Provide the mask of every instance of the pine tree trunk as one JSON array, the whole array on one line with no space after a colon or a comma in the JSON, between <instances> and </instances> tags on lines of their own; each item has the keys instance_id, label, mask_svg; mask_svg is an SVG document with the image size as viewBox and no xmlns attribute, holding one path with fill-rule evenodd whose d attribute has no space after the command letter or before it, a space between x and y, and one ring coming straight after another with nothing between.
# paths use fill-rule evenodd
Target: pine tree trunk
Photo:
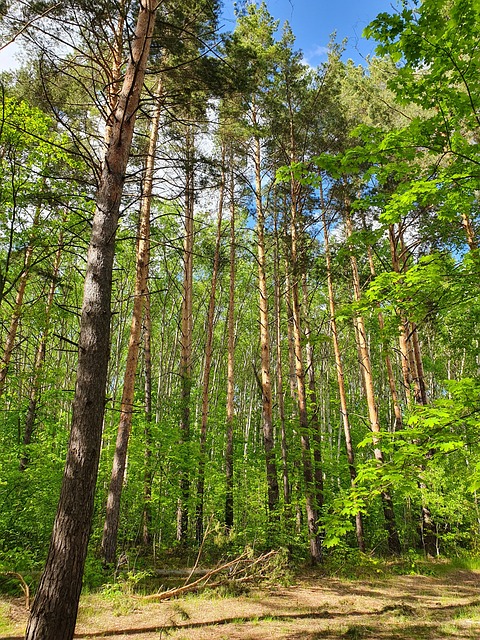
<instances>
[{"instance_id":1,"label":"pine tree trunk","mask_svg":"<svg viewBox=\"0 0 480 640\"><path fill-rule=\"evenodd\" d=\"M268 300L268 295L266 277L266 257L264 233L265 223L262 198L261 169L261 152L260 141L257 137L254 141L255 149L254 163L255 167L255 190L257 221L256 231L257 235L257 247L259 294L260 330L261 370L262 401L263 435L266 463L268 502L269 513L273 514L277 509L279 498L279 491L275 453L272 408L272 396L270 362L270 346ZM253 115L254 124L256 124L256 114L254 110Z\"/></svg>"},{"instance_id":2,"label":"pine tree trunk","mask_svg":"<svg viewBox=\"0 0 480 640\"><path fill-rule=\"evenodd\" d=\"M382 342L389 386L395 418L394 431L402 428L403 422L402 412L398 398L393 368L389 352L389 346L387 342L383 337L385 324L383 315L378 304L378 319L380 330L382 334ZM372 253L372 249L369 245L368 250L368 256L370 271L372 278L375 278L376 272Z\"/></svg>"},{"instance_id":3,"label":"pine tree trunk","mask_svg":"<svg viewBox=\"0 0 480 640\"><path fill-rule=\"evenodd\" d=\"M124 375L120 417L106 508L106 514L101 545L103 559L106 564L115 563L122 490L123 488L128 446L132 423L136 374L141 342L141 332L144 303L147 293L150 252L150 222L151 200L155 162L155 156L161 109L160 91L161 86L159 81L156 97L156 104L151 126L150 138L143 185L143 194L140 211L139 234L137 245L136 270L133 308L127 356Z\"/></svg>"},{"instance_id":4,"label":"pine tree trunk","mask_svg":"<svg viewBox=\"0 0 480 640\"><path fill-rule=\"evenodd\" d=\"M290 488L290 484L288 470L288 450L286 428L282 362L282 339L281 316L281 295L280 272L279 243L277 219L277 215L275 213L274 226L275 249L274 262L275 304L276 349L276 367L278 411L280 422L281 441L282 475L283 497L285 506L289 506L291 501Z\"/></svg>"},{"instance_id":5,"label":"pine tree trunk","mask_svg":"<svg viewBox=\"0 0 480 640\"><path fill-rule=\"evenodd\" d=\"M372 432L375 459L379 465L384 465L383 453L380 447L379 438L381 431L375 396L371 363L364 320L362 315L357 315L355 319L357 338L361 359L360 363L364 382L370 425ZM401 546L395 519L392 497L387 490L382 490L381 496L387 534L389 551L397 555L401 553ZM354 294L355 301L360 301L361 295L360 281L357 263L355 255L351 251L350 258L352 271ZM347 237L351 237L353 229L348 203L345 209L345 217Z\"/></svg>"},{"instance_id":6,"label":"pine tree trunk","mask_svg":"<svg viewBox=\"0 0 480 640\"><path fill-rule=\"evenodd\" d=\"M77 376L70 439L61 493L46 564L31 611L26 632L26 640L71 640L74 633L84 566L91 527L103 422L109 346L111 290L115 235L136 115L143 83L155 18L156 3L149 0L140 6L135 35L130 51L131 58L127 68L117 108L112 142L107 149L97 194L91 241L88 252L81 320Z\"/></svg>"},{"instance_id":7,"label":"pine tree trunk","mask_svg":"<svg viewBox=\"0 0 480 640\"><path fill-rule=\"evenodd\" d=\"M335 314L336 308L332 274L331 257L323 191L321 190L322 221L324 241L324 245L327 273L327 282L329 303L330 319L330 325L333 344L341 413L350 478L352 487L355 485L356 476L356 472L354 450L352 441L345 386L343 366ZM363 524L363 519L360 511L355 514L355 526L357 542L360 551L365 552L365 546Z\"/></svg>"},{"instance_id":8,"label":"pine tree trunk","mask_svg":"<svg viewBox=\"0 0 480 640\"><path fill-rule=\"evenodd\" d=\"M408 388L408 401L412 400L410 390L413 386L413 393L416 404L427 405L428 401L424 379L423 364L421 355L417 329L415 324L409 322L405 314L401 311L400 349L402 360L402 369L405 387ZM423 548L426 555L433 557L437 555L437 539L435 525L428 505L423 499L421 509L421 521L420 530ZM395 232L395 227L391 224L389 234L392 263L394 271L399 274L405 271L407 267L406 250L402 230L399 226L398 236ZM421 479L418 484L420 491L427 489L425 484ZM398 251L398 244L401 248L400 257ZM424 465L420 468L423 472Z\"/></svg>"},{"instance_id":9,"label":"pine tree trunk","mask_svg":"<svg viewBox=\"0 0 480 640\"><path fill-rule=\"evenodd\" d=\"M319 513L323 507L324 499L323 472L322 455L322 437L319 413L319 405L317 399L317 391L315 373L315 367L314 348L311 338L311 332L310 323L305 318L304 325L304 330L306 341L305 349L306 359L306 368L308 383L308 397L311 408L310 426L313 437L314 476L315 484L315 492L317 508ZM308 301L307 277L304 271L301 276L302 280L302 295L304 308L307 309Z\"/></svg>"}]
</instances>

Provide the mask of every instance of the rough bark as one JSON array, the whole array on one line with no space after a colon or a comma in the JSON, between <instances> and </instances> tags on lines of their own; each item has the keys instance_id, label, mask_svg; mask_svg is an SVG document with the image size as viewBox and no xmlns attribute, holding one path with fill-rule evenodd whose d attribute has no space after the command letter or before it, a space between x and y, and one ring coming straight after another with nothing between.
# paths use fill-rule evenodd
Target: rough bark
<instances>
[{"instance_id":1,"label":"rough bark","mask_svg":"<svg viewBox=\"0 0 480 640\"><path fill-rule=\"evenodd\" d=\"M148 152L143 183L143 195L140 208L139 231L137 245L136 266L133 307L123 386L119 423L106 508L106 514L101 545L101 549L104 562L108 564L115 561L122 491L124 482L128 445L132 423L136 374L140 349L143 308L147 292L150 252L150 217L155 157L161 109L161 87L160 82L157 88L155 112L152 119Z\"/></svg>"},{"instance_id":2,"label":"rough bark","mask_svg":"<svg viewBox=\"0 0 480 640\"><path fill-rule=\"evenodd\" d=\"M152 0L146 0L140 5L135 34L130 51L130 58L116 110L111 144L107 148L97 195L87 262L81 318L77 375L70 439L60 498L46 564L27 625L26 640L71 640L74 633L84 567L93 514L94 497L101 441L109 347L111 288L115 238L126 170L130 151L136 114L143 84L155 19L156 3Z\"/></svg>"}]
</instances>

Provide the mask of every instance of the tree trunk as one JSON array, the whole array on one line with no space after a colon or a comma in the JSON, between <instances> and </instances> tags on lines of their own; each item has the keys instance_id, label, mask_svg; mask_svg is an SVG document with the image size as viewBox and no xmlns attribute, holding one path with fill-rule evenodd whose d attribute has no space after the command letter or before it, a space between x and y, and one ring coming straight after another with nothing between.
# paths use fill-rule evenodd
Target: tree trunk
<instances>
[{"instance_id":1,"label":"tree trunk","mask_svg":"<svg viewBox=\"0 0 480 640\"><path fill-rule=\"evenodd\" d=\"M402 370L405 386L408 391L407 399L411 400L411 391L412 386L415 404L426 405L428 401L424 379L423 364L421 355L417 329L415 324L409 322L404 312L400 310L401 317L399 343L402 360ZM437 556L437 539L435 527L429 505L422 499L420 530L423 548L426 555ZM394 225L390 225L389 234L391 255L393 270L397 273L401 273L407 269L406 250L403 235L403 231L400 226L397 236ZM418 484L420 491L427 489L425 484L421 479ZM401 248L400 257L398 250L399 243ZM420 468L423 472L424 465Z\"/></svg>"},{"instance_id":2,"label":"tree trunk","mask_svg":"<svg viewBox=\"0 0 480 640\"><path fill-rule=\"evenodd\" d=\"M279 497L279 491L275 453L272 408L272 395L270 365L270 346L268 300L268 296L266 276L266 257L264 233L265 223L262 198L261 167L261 148L259 139L255 138L254 142L255 148L254 162L255 168L255 190L257 221L256 229L257 235L257 247L259 294L260 330L261 370L262 402L263 434L266 462L266 469L269 513L273 514L277 509ZM253 114L253 121L255 126L257 117L254 109Z\"/></svg>"},{"instance_id":3,"label":"tree trunk","mask_svg":"<svg viewBox=\"0 0 480 640\"><path fill-rule=\"evenodd\" d=\"M97 194L91 241L88 252L81 320L77 376L70 439L61 493L46 564L27 625L26 640L72 640L74 632L88 542L91 528L103 422L109 346L111 290L115 236L136 114L140 98L155 20L156 2L146 0L146 4L141 4L129 61L117 107L112 141L107 149Z\"/></svg>"},{"instance_id":4,"label":"tree trunk","mask_svg":"<svg viewBox=\"0 0 480 640\"><path fill-rule=\"evenodd\" d=\"M196 528L196 538L198 543L202 543L204 532L203 521L204 507L205 472L208 415L209 409L209 395L210 377L212 362L215 306L215 302L219 269L223 214L224 193L225 189L225 150L223 146L221 161L221 180L219 196L217 224L211 285L208 309L207 313L205 355L202 386L202 399L198 474L197 485Z\"/></svg>"},{"instance_id":5,"label":"tree trunk","mask_svg":"<svg viewBox=\"0 0 480 640\"><path fill-rule=\"evenodd\" d=\"M277 216L275 212L274 227L275 248L274 263L275 303L276 348L276 366L277 388L278 412L280 421L281 441L282 471L283 499L286 506L290 505L291 501L290 484L288 470L288 450L286 428L282 362L282 340L281 317L281 297L279 243Z\"/></svg>"},{"instance_id":6,"label":"tree trunk","mask_svg":"<svg viewBox=\"0 0 480 640\"><path fill-rule=\"evenodd\" d=\"M2 359L0 365L0 396L2 396L4 391L8 370L15 344L18 326L23 309L23 301L27 283L30 273L30 268L34 247L33 237L25 251L24 266L19 281L14 308L9 327L5 343ZM32 230L34 235L39 222L40 212L40 207L37 207L32 225Z\"/></svg>"},{"instance_id":7,"label":"tree trunk","mask_svg":"<svg viewBox=\"0 0 480 640\"><path fill-rule=\"evenodd\" d=\"M229 273L230 277L229 286L228 321L228 346L227 369L226 446L225 457L226 479L225 518L225 525L228 532L233 528L234 516L233 484L234 464L234 422L235 418L234 397L235 390L234 383L235 323L235 266L236 258L235 235L235 197L234 186L233 157L230 161L231 170L230 175L230 244Z\"/></svg>"},{"instance_id":8,"label":"tree trunk","mask_svg":"<svg viewBox=\"0 0 480 640\"><path fill-rule=\"evenodd\" d=\"M291 219L290 223L291 257L291 266L292 274L291 291L295 361L295 368L297 387L297 400L299 416L300 438L301 442L305 499L306 503L307 521L309 535L311 560L314 564L322 560L322 549L318 526L319 511L316 499L314 471L312 465L307 408L307 398L302 347L301 318L299 289L300 267L298 257L299 253L297 197L297 185L292 176L291 183Z\"/></svg>"},{"instance_id":9,"label":"tree trunk","mask_svg":"<svg viewBox=\"0 0 480 640\"><path fill-rule=\"evenodd\" d=\"M323 506L324 502L323 470L322 457L322 436L319 415L319 407L317 399L317 391L315 373L315 367L314 348L311 338L311 329L308 320L304 321L306 343L305 347L306 359L306 370L308 382L308 397L311 408L311 414L310 423L313 436L313 447L314 469L315 491L317 508L320 512ZM307 278L304 271L301 276L302 278L302 288L303 304L305 309L307 308L308 300Z\"/></svg>"},{"instance_id":10,"label":"tree trunk","mask_svg":"<svg viewBox=\"0 0 480 640\"><path fill-rule=\"evenodd\" d=\"M59 238L59 245L55 257L49 290L47 296L45 311L45 323L43 332L38 343L35 358L33 377L31 384L29 395L29 403L25 423L25 428L23 440L24 449L20 461L19 467L21 472L25 470L29 462L28 451L28 447L31 443L34 429L37 412L38 395L41 376L45 359L46 345L50 327L50 319L58 276L63 247L63 233L61 230Z\"/></svg>"},{"instance_id":11,"label":"tree trunk","mask_svg":"<svg viewBox=\"0 0 480 640\"><path fill-rule=\"evenodd\" d=\"M355 319L357 339L361 358L360 364L364 382L370 425L373 435L374 455L379 465L384 465L383 453L379 444L379 435L381 431L378 413L378 409L376 404L370 355L368 347L366 330L363 316L358 314ZM382 490L381 496L387 534L389 551L397 555L401 553L401 546L395 520L392 497L387 490ZM352 271L354 294L355 301L360 301L361 295L360 279L355 255L351 250L350 257ZM348 203L345 209L345 217L347 237L351 237L353 229Z\"/></svg>"},{"instance_id":12,"label":"tree trunk","mask_svg":"<svg viewBox=\"0 0 480 640\"><path fill-rule=\"evenodd\" d=\"M323 227L324 245L327 274L327 282L329 303L330 319L330 326L334 350L335 362L342 420L351 486L354 487L356 478L356 472L354 450L352 441L345 386L343 366L335 314L336 308L332 274L331 257L323 191L321 191L322 223ZM360 511L355 514L355 526L357 542L360 551L365 552L365 546L362 515Z\"/></svg>"},{"instance_id":13,"label":"tree trunk","mask_svg":"<svg viewBox=\"0 0 480 640\"><path fill-rule=\"evenodd\" d=\"M380 330L382 334L382 342L389 386L395 416L394 431L402 428L403 422L402 410L399 403L392 363L389 352L389 347L387 342L383 336L385 324L383 315L380 309L380 305L378 303L378 319ZM372 278L375 278L376 272L372 253L372 249L369 245L368 250L368 256L370 271Z\"/></svg>"},{"instance_id":14,"label":"tree trunk","mask_svg":"<svg viewBox=\"0 0 480 640\"><path fill-rule=\"evenodd\" d=\"M185 209L184 224L185 228L183 257L184 263L184 271L181 318L181 339L180 378L181 383L180 432L181 465L179 474L180 494L177 506L177 540L185 543L188 526L188 504L190 492L190 486L187 453L187 448L190 438L192 371L192 365L193 295L193 262L194 226L194 137L192 124L187 124L186 133L186 166Z\"/></svg>"},{"instance_id":15,"label":"tree trunk","mask_svg":"<svg viewBox=\"0 0 480 640\"><path fill-rule=\"evenodd\" d=\"M144 303L143 330L144 332L144 362L145 382L144 386L145 398L145 448L144 461L145 465L144 476L144 501L142 521L142 533L143 543L146 548L151 542L152 511L151 504L153 475L152 468L152 435L151 431L152 415L152 372L151 349L151 322L150 295L147 282L147 288Z\"/></svg>"},{"instance_id":16,"label":"tree trunk","mask_svg":"<svg viewBox=\"0 0 480 640\"><path fill-rule=\"evenodd\" d=\"M120 417L106 508L106 514L101 545L103 559L106 564L115 563L121 499L130 433L132 424L136 375L141 339L142 316L147 289L150 254L150 216L156 148L161 109L161 102L160 98L161 86L159 81L157 89L155 110L151 125L150 139L143 184L143 194L140 211L139 234L137 245L136 270L133 308L127 356L124 375Z\"/></svg>"}]
</instances>

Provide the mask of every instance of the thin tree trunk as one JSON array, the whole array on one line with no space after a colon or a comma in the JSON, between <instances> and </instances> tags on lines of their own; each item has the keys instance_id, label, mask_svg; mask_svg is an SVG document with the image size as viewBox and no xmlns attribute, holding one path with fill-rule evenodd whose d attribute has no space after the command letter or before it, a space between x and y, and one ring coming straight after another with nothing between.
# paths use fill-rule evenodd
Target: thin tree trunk
<instances>
[{"instance_id":1,"label":"thin tree trunk","mask_svg":"<svg viewBox=\"0 0 480 640\"><path fill-rule=\"evenodd\" d=\"M272 395L270 365L270 346L268 300L268 295L266 277L266 257L264 233L265 221L262 198L261 169L261 153L260 140L256 137L254 141L255 149L254 163L255 167L255 190L257 221L256 231L257 235L257 247L259 294L260 330L261 370L262 401L263 435L266 463L268 502L269 513L273 514L277 509L279 498L279 491L275 453L272 408ZM256 124L256 111L253 115L254 124Z\"/></svg>"},{"instance_id":2,"label":"thin tree trunk","mask_svg":"<svg viewBox=\"0 0 480 640\"><path fill-rule=\"evenodd\" d=\"M310 545L310 552L312 564L322 561L322 549L318 526L318 506L316 502L314 471L312 467L312 463L307 410L307 397L305 379L305 373L303 361L299 288L299 266L298 253L299 249L297 211L296 182L291 178L292 192L290 229L291 237L291 265L292 273L291 292L293 323L293 332L295 356L295 367L297 386L297 400L299 415L300 437L301 442L305 498Z\"/></svg>"},{"instance_id":3,"label":"thin tree trunk","mask_svg":"<svg viewBox=\"0 0 480 640\"><path fill-rule=\"evenodd\" d=\"M151 429L152 425L152 371L151 348L151 319L150 296L147 282L147 289L144 302L143 329L144 333L144 365L145 381L144 385L145 399L145 445L144 462L145 466L144 475L144 503L142 519L142 533L143 543L146 548L151 543L152 510L151 506L153 476L152 467L152 446L153 446Z\"/></svg>"},{"instance_id":4,"label":"thin tree trunk","mask_svg":"<svg viewBox=\"0 0 480 640\"><path fill-rule=\"evenodd\" d=\"M34 248L34 242L33 237L25 251L24 266L19 281L14 308L5 342L2 359L0 363L0 397L4 393L7 374L15 344L18 326L23 309L23 301L28 280L30 273L30 269ZM32 232L34 235L39 222L40 214L40 207L37 207L32 225Z\"/></svg>"},{"instance_id":5,"label":"thin tree trunk","mask_svg":"<svg viewBox=\"0 0 480 640\"><path fill-rule=\"evenodd\" d=\"M409 406L411 399L412 377L410 363L409 352L410 348L407 339L408 334L406 317L403 312L400 313L399 334L399 348L405 397ZM398 255L398 241L395 233L395 229L394 225L389 225L389 243L393 270L397 273L401 273L400 261Z\"/></svg>"},{"instance_id":6,"label":"thin tree trunk","mask_svg":"<svg viewBox=\"0 0 480 640\"><path fill-rule=\"evenodd\" d=\"M212 362L215 307L215 302L219 270L223 215L224 194L225 188L225 149L223 146L221 161L222 166L221 171L222 172L219 196L217 224L212 277L207 317L205 355L202 386L202 401L200 434L199 461L197 487L196 526L196 539L198 544L202 543L204 532L203 520L204 510L205 471L206 455L207 431L208 422L210 377Z\"/></svg>"},{"instance_id":7,"label":"thin tree trunk","mask_svg":"<svg viewBox=\"0 0 480 640\"><path fill-rule=\"evenodd\" d=\"M468 245L471 251L478 249L478 243L473 225L470 218L464 213L462 213L462 225L465 231Z\"/></svg>"},{"instance_id":8,"label":"thin tree trunk","mask_svg":"<svg viewBox=\"0 0 480 640\"><path fill-rule=\"evenodd\" d=\"M352 488L355 485L356 473L354 450L352 441L345 386L343 366L335 314L336 312L336 305L333 284L331 258L328 231L326 218L325 205L323 197L323 190L321 190L322 223L323 227L324 245L327 274L327 282L329 303L330 319L330 326L334 350L335 362L340 401L340 408L344 433L348 465ZM355 515L355 522L357 543L360 551L365 551L365 546L362 514L359 510Z\"/></svg>"},{"instance_id":9,"label":"thin tree trunk","mask_svg":"<svg viewBox=\"0 0 480 640\"><path fill-rule=\"evenodd\" d=\"M306 341L305 349L306 359L306 370L308 382L308 397L311 408L311 415L310 419L311 431L313 435L313 444L314 472L316 502L318 511L322 509L324 502L323 470L322 455L322 436L319 415L319 406L317 398L317 391L315 373L315 367L314 348L311 338L311 330L309 320L304 320L304 330ZM302 292L304 309L306 309L308 304L308 299L307 278L304 271L302 274Z\"/></svg>"},{"instance_id":10,"label":"thin tree trunk","mask_svg":"<svg viewBox=\"0 0 480 640\"><path fill-rule=\"evenodd\" d=\"M279 244L277 216L275 213L274 226L275 249L274 260L275 303L276 348L276 362L277 390L278 410L280 422L281 440L282 472L283 497L285 506L290 505L291 501L290 483L288 472L288 451L286 427L282 363L282 339L281 316L281 296L280 273Z\"/></svg>"},{"instance_id":11,"label":"thin tree trunk","mask_svg":"<svg viewBox=\"0 0 480 640\"><path fill-rule=\"evenodd\" d=\"M45 322L43 332L38 343L35 358L33 377L30 388L29 397L29 403L25 423L25 427L23 439L24 450L19 465L20 471L24 471L29 463L28 451L28 447L31 443L34 429L37 412L38 395L41 376L45 359L47 338L48 338L50 327L50 317L53 304L63 247L63 231L61 231L59 237L59 245L55 255L49 290L47 296L45 311Z\"/></svg>"},{"instance_id":12,"label":"thin tree trunk","mask_svg":"<svg viewBox=\"0 0 480 640\"><path fill-rule=\"evenodd\" d=\"M368 347L366 330L363 317L359 313L355 319L357 331L357 337L361 358L360 362L365 388L370 425L373 437L374 455L379 465L384 465L383 453L380 447L379 438L381 431L377 406L376 404L370 355ZM394 554L401 554L401 547L398 532L396 525L392 498L388 490L382 490L381 496L388 540L389 551ZM351 251L350 258L352 271L354 294L355 301L360 301L361 296L360 279L355 255ZM352 235L353 227L347 203L345 210L345 220L348 239Z\"/></svg>"},{"instance_id":13,"label":"thin tree trunk","mask_svg":"<svg viewBox=\"0 0 480 640\"><path fill-rule=\"evenodd\" d=\"M186 451L190 438L192 369L193 294L193 257L194 235L194 154L193 124L187 124L186 135L186 176L184 224L185 228L183 257L184 263L184 271L181 318L181 339L180 377L181 385L180 446L182 457L179 476L180 492L177 507L177 541L185 542L188 526L188 504L190 492L190 486L188 464L186 457Z\"/></svg>"},{"instance_id":14,"label":"thin tree trunk","mask_svg":"<svg viewBox=\"0 0 480 640\"><path fill-rule=\"evenodd\" d=\"M109 564L115 561L122 491L124 480L128 446L132 423L136 374L141 341L142 316L147 289L150 254L150 222L151 200L155 162L155 156L161 110L162 106L160 98L161 87L160 80L157 88L155 109L151 125L150 138L143 185L143 194L140 211L139 234L137 246L136 269L133 308L124 378L118 430L106 508L106 514L101 545L102 555L105 563Z\"/></svg>"},{"instance_id":15,"label":"thin tree trunk","mask_svg":"<svg viewBox=\"0 0 480 640\"><path fill-rule=\"evenodd\" d=\"M399 403L392 363L389 353L389 349L387 341L383 338L385 325L384 318L379 305L378 306L378 318L380 330L382 334L382 339L385 361L390 392L391 395L395 418L394 431L402 428L403 422L402 410ZM376 272L372 253L372 249L369 245L368 250L368 256L370 271L372 278L375 278Z\"/></svg>"},{"instance_id":16,"label":"thin tree trunk","mask_svg":"<svg viewBox=\"0 0 480 640\"><path fill-rule=\"evenodd\" d=\"M148 0L140 6L136 29L130 52L130 58L118 103L111 145L107 149L97 194L91 241L88 253L81 321L77 375L70 439L61 493L46 564L31 611L26 632L26 640L71 640L74 633L84 566L92 521L95 490L101 442L109 348L111 290L115 237L121 200L137 111L154 27L156 6L153 0Z\"/></svg>"},{"instance_id":17,"label":"thin tree trunk","mask_svg":"<svg viewBox=\"0 0 480 640\"><path fill-rule=\"evenodd\" d=\"M410 387L413 387L414 400L417 404L426 405L428 401L424 379L423 364L421 356L416 325L409 322L402 310L401 312L400 350L402 357L402 369L405 387L409 389L408 399L411 399ZM426 502L422 499L421 514L421 532L422 544L425 554L432 556L437 555L437 536L430 508ZM402 230L399 226L398 237L395 233L395 228L391 224L389 232L391 254L393 270L397 273L402 273L407 269L406 250ZM425 483L420 479L418 485L421 492L426 489ZM401 247L401 258L398 254L398 243ZM423 472L424 465L420 468Z\"/></svg>"},{"instance_id":18,"label":"thin tree trunk","mask_svg":"<svg viewBox=\"0 0 480 640\"><path fill-rule=\"evenodd\" d=\"M235 204L233 157L230 161L231 168L230 177L230 233L229 284L228 325L228 348L227 371L227 418L225 462L226 474L225 522L226 528L228 532L233 528L234 516L233 482L234 478L234 426L235 416L234 399L235 387L234 366L235 344L235 283L236 271Z\"/></svg>"}]
</instances>

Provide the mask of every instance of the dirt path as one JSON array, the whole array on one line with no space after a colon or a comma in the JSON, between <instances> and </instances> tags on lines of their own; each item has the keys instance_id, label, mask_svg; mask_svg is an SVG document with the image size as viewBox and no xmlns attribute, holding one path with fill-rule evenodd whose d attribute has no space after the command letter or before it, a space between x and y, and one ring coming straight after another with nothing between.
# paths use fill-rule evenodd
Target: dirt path
<instances>
[{"instance_id":1,"label":"dirt path","mask_svg":"<svg viewBox=\"0 0 480 640\"><path fill-rule=\"evenodd\" d=\"M361 640L463 640L480 638L480 572L458 571L442 578L419 576L401 576L375 581L350 581L320 577L301 580L294 586L250 591L248 595L231 598L213 598L205 596L190 596L171 602L155 603L119 596L109 601L98 596L86 596L82 601L78 620L76 639L99 638L121 640L293 640L341 639ZM2 634L0 626L0 639L20 638L26 615L19 602L3 600L1 605L4 621L7 614L15 626L11 633Z\"/></svg>"}]
</instances>

